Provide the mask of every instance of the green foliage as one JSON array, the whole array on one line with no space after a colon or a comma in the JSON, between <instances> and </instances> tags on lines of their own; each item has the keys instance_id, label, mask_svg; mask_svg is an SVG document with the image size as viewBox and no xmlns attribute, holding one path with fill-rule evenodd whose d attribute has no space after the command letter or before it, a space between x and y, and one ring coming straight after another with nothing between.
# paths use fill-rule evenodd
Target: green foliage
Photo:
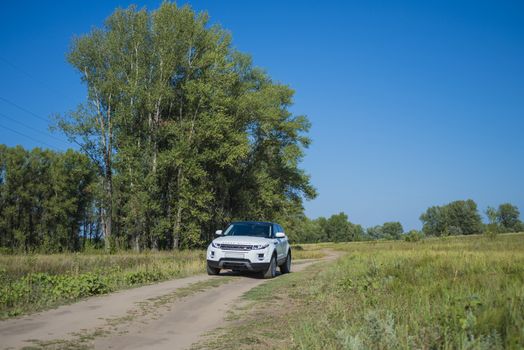
<instances>
[{"instance_id":1,"label":"green foliage","mask_svg":"<svg viewBox=\"0 0 524 350\"><path fill-rule=\"evenodd\" d=\"M520 218L520 213L519 208L509 203L505 203L500 205L497 209L490 207L487 208L486 212L489 222L487 229L490 233L495 234L499 232L519 232L524 230L524 225Z\"/></svg>"},{"instance_id":2,"label":"green foliage","mask_svg":"<svg viewBox=\"0 0 524 350\"><path fill-rule=\"evenodd\" d=\"M522 224L519 218L520 217L520 213L517 207L509 203L500 204L497 211L497 221L502 228L506 232L517 232L522 228Z\"/></svg>"},{"instance_id":3,"label":"green foliage","mask_svg":"<svg viewBox=\"0 0 524 350\"><path fill-rule=\"evenodd\" d=\"M348 216L346 214L341 212L342 213L332 215L331 217L326 220L323 226L323 231L324 231L328 241L337 242L347 240L350 236L350 224L348 220Z\"/></svg>"},{"instance_id":4,"label":"green foliage","mask_svg":"<svg viewBox=\"0 0 524 350\"><path fill-rule=\"evenodd\" d=\"M423 223L423 231L425 235L432 236L465 235L482 233L483 229L481 218L478 212L476 203L470 199L465 201L455 201L443 206L434 206L427 209L425 213L420 216L420 219Z\"/></svg>"},{"instance_id":5,"label":"green foliage","mask_svg":"<svg viewBox=\"0 0 524 350\"><path fill-rule=\"evenodd\" d=\"M400 222L387 222L382 225L382 233L389 239L401 239L401 235L403 234L404 230Z\"/></svg>"},{"instance_id":6,"label":"green foliage","mask_svg":"<svg viewBox=\"0 0 524 350\"><path fill-rule=\"evenodd\" d=\"M423 232L416 230L410 230L404 237L405 241L410 242L417 242L425 238Z\"/></svg>"},{"instance_id":7,"label":"green foliage","mask_svg":"<svg viewBox=\"0 0 524 350\"><path fill-rule=\"evenodd\" d=\"M394 240L402 239L402 235L404 230L400 222L387 222L382 225L378 225L373 227L367 228L366 233L367 238L375 240L381 239Z\"/></svg>"},{"instance_id":8,"label":"green foliage","mask_svg":"<svg viewBox=\"0 0 524 350\"><path fill-rule=\"evenodd\" d=\"M310 243L323 242L341 242L358 241L364 238L364 229L359 225L354 224L349 221L348 216L342 212L338 214L335 214L328 218L321 217L314 220L309 219L302 215L299 222L297 222L293 232L290 236L292 242Z\"/></svg>"},{"instance_id":9,"label":"green foliage","mask_svg":"<svg viewBox=\"0 0 524 350\"><path fill-rule=\"evenodd\" d=\"M0 295L0 307L6 314L11 316L21 311L24 306L35 303L52 303L61 300L73 300L83 297L106 293L111 291L107 279L95 273L88 273L76 276L54 275L50 275L46 273L29 274L17 281L2 287Z\"/></svg>"},{"instance_id":10,"label":"green foliage","mask_svg":"<svg viewBox=\"0 0 524 350\"><path fill-rule=\"evenodd\" d=\"M83 242L81 238L97 239L97 232L93 228L93 218L96 214L94 195L96 184L94 170L86 156L72 150L61 153L36 148L28 152L20 146L9 148L0 144L0 246L12 251L32 251L55 252L66 250L79 250Z\"/></svg>"},{"instance_id":11,"label":"green foliage","mask_svg":"<svg viewBox=\"0 0 524 350\"><path fill-rule=\"evenodd\" d=\"M378 225L375 226L371 227L370 227L366 229L366 233L369 238L372 239L383 239L384 237L383 230L382 226Z\"/></svg>"}]
</instances>

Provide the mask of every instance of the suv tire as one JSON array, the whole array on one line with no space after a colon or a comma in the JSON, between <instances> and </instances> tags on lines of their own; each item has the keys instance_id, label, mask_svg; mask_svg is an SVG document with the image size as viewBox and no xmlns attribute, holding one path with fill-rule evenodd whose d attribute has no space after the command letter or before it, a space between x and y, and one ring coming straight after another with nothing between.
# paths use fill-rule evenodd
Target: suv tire
<instances>
[{"instance_id":1,"label":"suv tire","mask_svg":"<svg viewBox=\"0 0 524 350\"><path fill-rule=\"evenodd\" d=\"M276 276L276 270L277 266L276 257L274 254L271 259L270 264L267 270L262 272L263 278L268 279L272 278Z\"/></svg>"},{"instance_id":2,"label":"suv tire","mask_svg":"<svg viewBox=\"0 0 524 350\"><path fill-rule=\"evenodd\" d=\"M282 274L290 273L291 271L291 252L288 252L285 262L281 265L279 266Z\"/></svg>"},{"instance_id":3,"label":"suv tire","mask_svg":"<svg viewBox=\"0 0 524 350\"><path fill-rule=\"evenodd\" d=\"M220 271L220 268L216 268L209 266L209 263L207 266L207 274L210 275L218 275Z\"/></svg>"}]
</instances>

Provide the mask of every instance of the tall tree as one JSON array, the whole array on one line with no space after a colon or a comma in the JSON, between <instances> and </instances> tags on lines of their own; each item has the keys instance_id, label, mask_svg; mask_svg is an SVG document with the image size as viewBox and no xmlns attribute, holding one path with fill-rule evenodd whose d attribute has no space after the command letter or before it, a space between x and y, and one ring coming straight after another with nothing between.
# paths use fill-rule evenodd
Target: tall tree
<instances>
[{"instance_id":1,"label":"tall tree","mask_svg":"<svg viewBox=\"0 0 524 350\"><path fill-rule=\"evenodd\" d=\"M310 125L306 117L292 115L288 110L292 102L293 91L289 87L273 83L266 73L253 67L250 58L232 49L230 35L218 26L209 26L207 13L196 14L189 6L180 7L165 1L156 12L139 11L134 7L117 11L106 20L105 26L74 40L68 59L80 73L88 89L88 99L78 110L59 119L58 126L88 154L98 167L103 190L102 213L106 245L113 240L127 246L156 248L174 248L200 245L208 238L213 226L222 225L235 218L275 219L294 215L301 210L303 198L313 198L316 192L309 183L309 178L298 166L309 140L305 135Z\"/></svg>"},{"instance_id":2,"label":"tall tree","mask_svg":"<svg viewBox=\"0 0 524 350\"><path fill-rule=\"evenodd\" d=\"M115 24L110 20L105 24L109 30L95 29L90 35L74 38L71 51L68 56L68 61L81 73L81 80L87 85L87 101L65 117L57 116L57 125L71 141L77 144L93 161L96 165L102 182L103 191L101 216L106 248L110 248L111 237L113 225L113 176L114 170L113 159L115 151L115 120L121 110L121 89L120 78L115 67L121 63L115 53L120 41L110 28Z\"/></svg>"}]
</instances>

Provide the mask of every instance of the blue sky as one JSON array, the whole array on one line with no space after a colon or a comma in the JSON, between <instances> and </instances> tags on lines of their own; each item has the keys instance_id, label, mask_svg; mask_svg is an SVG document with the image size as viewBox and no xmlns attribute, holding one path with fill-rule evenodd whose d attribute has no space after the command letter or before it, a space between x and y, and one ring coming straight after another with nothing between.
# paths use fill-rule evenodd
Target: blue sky
<instances>
[{"instance_id":1,"label":"blue sky","mask_svg":"<svg viewBox=\"0 0 524 350\"><path fill-rule=\"evenodd\" d=\"M367 1L209 1L189 1L196 10L208 10L212 23L218 23L233 33L234 47L253 56L256 65L265 68L275 80L289 85L297 91L292 112L308 115L313 125L310 135L313 142L302 165L312 177L312 182L319 192L318 198L305 204L308 217L326 216L342 211L348 214L351 221L368 226L399 220L407 229L420 227L419 216L427 207L460 199L475 199L481 210L505 202L516 204L524 212L524 3L520 1L401 1L389 2ZM100 26L116 7L127 7L131 1L29 1L3 3L0 18L0 143L65 149L69 144L59 135L49 135L45 118L51 114L68 111L84 100L85 92L77 74L64 59L73 35L86 33L94 26ZM159 1L137 2L139 7L158 8Z\"/></svg>"}]
</instances>

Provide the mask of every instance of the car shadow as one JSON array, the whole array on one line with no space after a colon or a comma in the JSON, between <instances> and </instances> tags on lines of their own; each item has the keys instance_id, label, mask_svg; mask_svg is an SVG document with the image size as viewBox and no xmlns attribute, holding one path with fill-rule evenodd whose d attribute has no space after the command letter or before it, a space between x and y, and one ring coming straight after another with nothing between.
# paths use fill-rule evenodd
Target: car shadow
<instances>
[{"instance_id":1,"label":"car shadow","mask_svg":"<svg viewBox=\"0 0 524 350\"><path fill-rule=\"evenodd\" d=\"M252 272L248 271L238 271L226 270L222 270L220 273L221 276L239 276L254 279L264 279L261 273ZM279 271L277 271L275 278L283 274Z\"/></svg>"}]
</instances>

